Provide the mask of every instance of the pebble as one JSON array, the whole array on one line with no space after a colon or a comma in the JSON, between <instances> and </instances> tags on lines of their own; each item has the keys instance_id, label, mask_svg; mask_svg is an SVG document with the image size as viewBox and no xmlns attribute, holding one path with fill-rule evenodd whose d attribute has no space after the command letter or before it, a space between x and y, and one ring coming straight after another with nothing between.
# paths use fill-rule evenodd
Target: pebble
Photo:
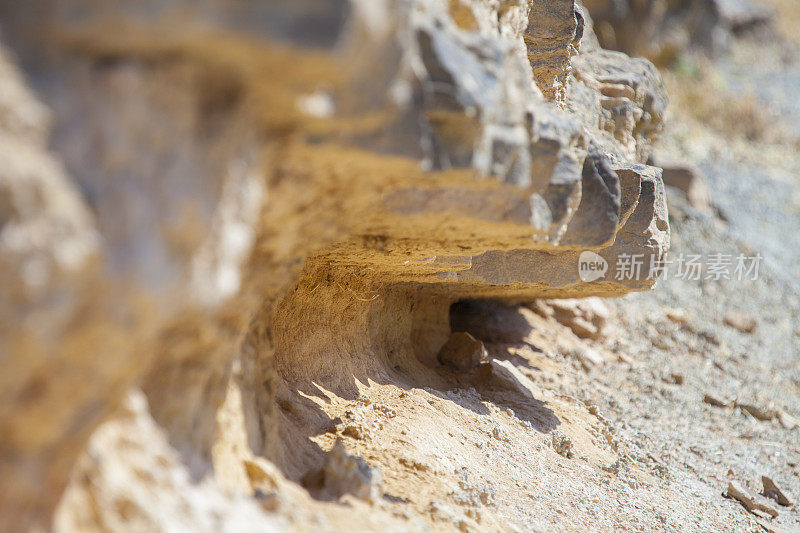
<instances>
[{"instance_id":1,"label":"pebble","mask_svg":"<svg viewBox=\"0 0 800 533\"><path fill-rule=\"evenodd\" d=\"M726 314L723 319L723 322L727 325L743 333L753 333L756 329L758 325L758 321L755 317L742 313L732 312Z\"/></svg>"},{"instance_id":2,"label":"pebble","mask_svg":"<svg viewBox=\"0 0 800 533\"><path fill-rule=\"evenodd\" d=\"M683 325L689 322L689 316L688 312L684 309L673 309L666 312L667 318L676 324Z\"/></svg>"},{"instance_id":3,"label":"pebble","mask_svg":"<svg viewBox=\"0 0 800 533\"><path fill-rule=\"evenodd\" d=\"M703 401L706 403L716 407L727 407L731 402L727 400L721 399L713 394L705 393L703 399Z\"/></svg>"},{"instance_id":4,"label":"pebble","mask_svg":"<svg viewBox=\"0 0 800 533\"><path fill-rule=\"evenodd\" d=\"M758 420L761 421L768 421L774 419L778 414L776 410L771 407L763 408L756 405L736 402L736 406L748 413Z\"/></svg>"},{"instance_id":5,"label":"pebble","mask_svg":"<svg viewBox=\"0 0 800 533\"><path fill-rule=\"evenodd\" d=\"M800 422L795 418L789 414L782 410L779 410L777 414L779 422L784 429L792 430L800 427Z\"/></svg>"},{"instance_id":6,"label":"pebble","mask_svg":"<svg viewBox=\"0 0 800 533\"><path fill-rule=\"evenodd\" d=\"M673 384L681 385L684 383L685 379L683 375L678 373L670 373L668 378L668 382L675 383Z\"/></svg>"},{"instance_id":7,"label":"pebble","mask_svg":"<svg viewBox=\"0 0 800 533\"><path fill-rule=\"evenodd\" d=\"M600 353L593 349L585 346L582 346L572 351L572 355L578 359L584 369L588 372L594 367L602 365L604 362L604 358Z\"/></svg>"},{"instance_id":8,"label":"pebble","mask_svg":"<svg viewBox=\"0 0 800 533\"><path fill-rule=\"evenodd\" d=\"M793 503L774 482L771 478L762 475L761 477L763 488L762 494L766 497L773 499L781 506L791 507Z\"/></svg>"},{"instance_id":9,"label":"pebble","mask_svg":"<svg viewBox=\"0 0 800 533\"><path fill-rule=\"evenodd\" d=\"M479 365L488 355L484 344L466 332L453 332L447 342L441 348L438 354L438 361L442 364L460 371L468 370Z\"/></svg>"}]
</instances>

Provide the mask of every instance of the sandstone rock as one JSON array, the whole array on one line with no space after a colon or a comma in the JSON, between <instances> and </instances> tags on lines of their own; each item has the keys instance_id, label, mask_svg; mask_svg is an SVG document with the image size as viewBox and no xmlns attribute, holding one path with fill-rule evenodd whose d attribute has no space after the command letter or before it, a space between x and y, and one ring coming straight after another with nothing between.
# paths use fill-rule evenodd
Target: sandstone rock
<instances>
[{"instance_id":1,"label":"sandstone rock","mask_svg":"<svg viewBox=\"0 0 800 533\"><path fill-rule=\"evenodd\" d=\"M392 213L436 215L449 210L467 218L515 224L529 239L486 247L481 255L465 254L453 257L438 253L432 266L442 268L439 282L455 286L471 283L484 297L503 292L488 287L520 283L526 286L565 287L581 281L564 275L576 258L570 247L606 248L613 264L617 256L644 245L648 264L667 247L663 188L656 170L635 163L645 160L661 127L666 100L657 71L648 62L601 50L593 45L578 53L580 40L592 34L580 11L571 0L554 3L504 4L502 8L476 1L458 3L457 18L447 1L419 3L413 18L391 4L382 2L386 33L364 32L360 34L378 42L356 43L366 75L379 60L387 68L384 58L370 57L368 51L392 48L386 39L413 40L396 51L403 59L400 64L419 65L417 70L399 70L385 81L400 79L410 94L395 103L405 123L423 123L421 154L433 169L473 167L480 175L514 187L484 187L457 184L401 187L385 192L383 206ZM380 142L403 152L409 151L407 130L389 128ZM366 12L356 8L354 27L367 27ZM649 228L649 241L633 228L633 220ZM474 240L484 239L480 223L469 228ZM632 285L647 287L652 279L636 275ZM627 285L624 277L612 274L605 281ZM539 276L530 275L534 264Z\"/></svg>"},{"instance_id":2,"label":"sandstone rock","mask_svg":"<svg viewBox=\"0 0 800 533\"><path fill-rule=\"evenodd\" d=\"M538 389L534 383L517 369L514 365L507 361L492 359L489 363L490 378L493 385L518 392L524 397L533 397Z\"/></svg>"},{"instance_id":3,"label":"sandstone rock","mask_svg":"<svg viewBox=\"0 0 800 533\"><path fill-rule=\"evenodd\" d=\"M454 332L440 350L437 358L440 363L460 371L468 370L475 367L481 363L487 355L486 349L481 341L477 340L471 335L465 332Z\"/></svg>"},{"instance_id":4,"label":"sandstone rock","mask_svg":"<svg viewBox=\"0 0 800 533\"><path fill-rule=\"evenodd\" d=\"M236 423L236 444L225 443L249 493L258 482L269 490L269 480L254 469L253 454L301 472L316 451L305 427L292 426L303 405L285 398L313 382L342 388L415 356L432 365L449 332L449 308L460 299L499 298L518 302L538 298L614 296L654 286L647 269L669 249L669 226L661 171L644 163L661 128L666 101L659 74L650 63L598 48L589 20L570 0L521 2L418 0L407 2L363 0L346 9L343 2L249 2L222 22L215 14L228 13L215 2L188 8L212 28L260 30L305 45L342 39L343 69L331 54L264 45L260 38L209 38L217 33L163 32L165 11L157 2L114 1L98 6L78 0L40 11L23 2L0 5L4 27L31 59L61 127L53 142L92 200L116 266L160 287L173 281L186 297L185 321L163 322L152 332L109 340L90 330L85 344L65 342L65 356L33 361L14 356L5 371L0 424L15 438L0 462L0 516L14 521L7 529L46 529L71 467L98 423L111 415L127 388L140 382L150 401L157 450L178 450L167 460L182 489L197 494L192 479L219 473L211 458L228 432L216 428L221 403ZM30 102L13 109L32 112L0 118L6 166L19 177L43 171L23 184L23 203L0 196L3 234L25 225L37 239L8 238L21 254L46 255L77 265L97 247L87 208L43 149L48 129ZM161 499L136 477L137 458L125 456L121 466L97 453L70 488L85 482L90 486L63 511L89 515L92 501L102 501L101 516L113 525L130 509L119 491L135 488L134 515L142 529L171 528L168 518L183 502ZM348 493L374 501L380 496L378 474L337 444L312 486L331 500ZM160 214L177 213L189 198L201 205L198 243L187 239L184 262L173 263ZM593 252L610 265L604 279L582 282L576 267L582 251ZM35 421L5 398L37 398ZM203 525L218 526L198 491L194 509ZM642 254L642 269L623 276L618 259ZM297 97L327 90L332 79L331 99L321 106ZM210 489L213 508L240 505ZM60 330L42 332L58 344L71 338ZM434 348L422 358L416 351L419 336ZM243 504L240 517L262 512L257 506ZM70 327L83 309L59 319ZM119 31L108 31L108 20L123 20ZM600 362L600 354L585 353L583 360Z\"/></svg>"},{"instance_id":5,"label":"sandstone rock","mask_svg":"<svg viewBox=\"0 0 800 533\"><path fill-rule=\"evenodd\" d=\"M528 56L537 84L547 98L564 101L568 75L570 68L570 59L577 52L584 29L584 21L581 13L573 0L557 0L550 2L533 2L529 4L528 23L524 36Z\"/></svg>"},{"instance_id":6,"label":"sandstone rock","mask_svg":"<svg viewBox=\"0 0 800 533\"><path fill-rule=\"evenodd\" d=\"M367 75L376 101L402 117L385 128L388 150L421 156L432 169L471 168L482 178L421 183L394 183L378 195L384 199L374 216L397 213L390 233L374 225L351 229L369 237L390 239L394 270L409 259L397 249L398 243L420 251L420 258L435 257L432 263L408 268L407 278L417 282L459 285L470 284L492 296L509 290L497 286L524 284L528 293L565 294L618 293L650 287L653 281L643 274L631 280L609 275L604 284L584 288L579 279L561 272L574 260L573 247L605 248L611 261L636 249L656 259L668 248L666 213L656 170L636 164L644 161L661 126L665 100L658 73L647 62L597 48L589 21L573 1L498 3L475 0L454 3L441 0L406 5L384 1L354 3L346 53L353 53L353 81L348 87L361 87L359 73ZM130 58L126 73L115 67L86 80L87 90L97 91L108 105L114 107L127 97L154 108L137 91L117 82L117 76L128 75L147 93L147 76L164 75L120 45L110 55ZM639 232L624 226L635 209L648 213L654 224L645 238L631 238ZM285 19L301 22L312 18L310 6L303 2L283 17L270 17L270 27ZM430 215L427 225L410 237L402 220L420 214ZM203 262L217 286L235 268ZM119 130L118 124L107 124L88 107L85 119L93 128ZM245 81L234 77L221 81L223 93L241 91ZM454 254L454 234L472 235L458 244L483 251ZM82 53L103 57L103 43L83 44ZM454 227L450 234L434 234L446 217ZM401 124L423 124L418 135L411 135ZM348 109L362 111L371 98L360 99ZM111 146L107 156L115 158L124 147ZM640 184L653 180L655 197ZM318 8L329 17L333 4ZM411 147L408 142L421 137L422 145ZM70 145L71 152L83 152L85 147ZM135 124L141 115L125 117ZM89 17L74 9L73 17ZM396 276L383 269L386 279Z\"/></svg>"},{"instance_id":7,"label":"sandstone rock","mask_svg":"<svg viewBox=\"0 0 800 533\"><path fill-rule=\"evenodd\" d=\"M164 430L150 416L145 396L139 391L133 391L127 396L121 413L101 426L91 439L73 474L75 482L67 490L56 514L54 525L57 531L113 530L118 531L165 529L202 531L206 532L247 530L256 522L266 531L283 530L274 516L266 513L250 498L228 495L212 480L197 482L178 453L170 445Z\"/></svg>"},{"instance_id":8,"label":"sandstone rock","mask_svg":"<svg viewBox=\"0 0 800 533\"><path fill-rule=\"evenodd\" d=\"M621 148L624 155L630 162L644 162L650 156L652 145L662 129L667 100L657 69L648 61L641 58L631 58L618 52L599 49L579 54L574 60L573 76L578 82L571 87L569 103L583 119L605 134L598 136L605 148L613 152ZM607 140L606 134L614 138L613 144Z\"/></svg>"}]
</instances>

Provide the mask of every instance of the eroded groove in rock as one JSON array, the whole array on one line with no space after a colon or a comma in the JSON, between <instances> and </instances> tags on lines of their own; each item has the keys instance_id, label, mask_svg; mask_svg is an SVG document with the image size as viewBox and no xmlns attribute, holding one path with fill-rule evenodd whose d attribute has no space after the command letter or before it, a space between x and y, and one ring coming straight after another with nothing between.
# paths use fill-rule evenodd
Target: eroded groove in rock
<instances>
[{"instance_id":1,"label":"eroded groove in rock","mask_svg":"<svg viewBox=\"0 0 800 533\"><path fill-rule=\"evenodd\" d=\"M527 50L527 57L531 64L537 84L546 97L559 102L563 102L570 68L570 59L577 52L584 29L582 16L579 12L574 0L556 0L548 2L529 2L528 26L524 33L524 40Z\"/></svg>"}]
</instances>

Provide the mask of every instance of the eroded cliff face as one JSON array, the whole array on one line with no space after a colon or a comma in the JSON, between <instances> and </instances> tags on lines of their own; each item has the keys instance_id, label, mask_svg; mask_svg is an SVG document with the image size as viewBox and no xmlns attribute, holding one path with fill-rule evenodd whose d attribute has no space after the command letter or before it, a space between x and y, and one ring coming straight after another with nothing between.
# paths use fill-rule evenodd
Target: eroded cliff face
<instances>
[{"instance_id":1,"label":"eroded cliff face","mask_svg":"<svg viewBox=\"0 0 800 533\"><path fill-rule=\"evenodd\" d=\"M451 332L451 305L465 298L519 302L541 297L616 296L653 287L652 269L670 245L661 169L644 164L661 127L666 101L659 75L649 62L599 48L588 17L575 2L466 0L374 2L245 4L223 24L212 23L224 6L187 8L195 23L175 30L162 8L116 1L99 10L88 2L42 2L38 18L23 6L2 6L8 40L56 117L51 156L44 153L45 127L0 119L0 127L43 158L59 157L96 215L94 219L61 170L31 171L20 186L9 180L12 202L2 204L3 239L20 220L70 218L54 225L65 235L37 245L36 252L61 265L58 247L79 238L66 265L77 270L94 254L154 292L155 311L141 311L124 289L88 296L96 272L86 266L81 281L54 276L50 284L71 296L60 308L44 307L26 290L2 309L18 332L7 336L3 418L2 516L10 529L51 523L52 512L69 482L55 525L63 530L190 527L214 530L222 515L269 525L308 527L320 515L340 525L344 511L313 500L298 482L323 501L350 491L369 503L379 479L339 449L328 459L333 440L308 437L360 431L339 426L309 398L324 391L342 398L359 398L359 383L446 390L449 379L435 357ZM17 196L44 179L63 182L63 201L39 202L20 218ZM579 276L578 257L589 250L609 263L605 277L587 282ZM38 309L60 317L52 331L37 336L31 314ZM302 47L331 41L314 31L339 27L335 51ZM248 9L269 21L266 40L246 24ZM406 525L386 509L375 511L373 527ZM22 88L9 109L44 109ZM5 253L15 265L3 279L10 286L31 269ZM641 256L640 269L618 273L619 257ZM511 378L492 377L485 393L521 380L511 369ZM292 27L278 25L268 14L278 9ZM98 315L106 315L102 333L90 329ZM519 404L533 393L523 385ZM19 76L6 68L3 81ZM535 423L552 430L550 419ZM111 305L127 311L107 314Z\"/></svg>"}]
</instances>

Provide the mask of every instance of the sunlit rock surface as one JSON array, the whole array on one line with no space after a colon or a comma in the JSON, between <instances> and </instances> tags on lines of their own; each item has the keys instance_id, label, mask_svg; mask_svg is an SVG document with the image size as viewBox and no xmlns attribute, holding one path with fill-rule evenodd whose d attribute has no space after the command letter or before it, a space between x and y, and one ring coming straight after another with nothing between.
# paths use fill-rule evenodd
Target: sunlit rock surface
<instances>
[{"instance_id":1,"label":"sunlit rock surface","mask_svg":"<svg viewBox=\"0 0 800 533\"><path fill-rule=\"evenodd\" d=\"M172 526L165 516L177 508L205 508L180 519L181 527L212 531L218 523L205 504L256 521L261 511L218 490L256 497L266 510L277 504L263 494L290 481L268 473L274 464L293 483L328 464L327 452L300 434L328 422L298 394L313 384L352 396L354 379L405 379L425 384L450 333L450 306L465 297L522 300L538 297L616 296L654 286L651 270L669 247L669 230L660 169L644 164L661 127L666 101L659 75L649 62L599 48L587 15L572 0L522 2L468 1L241 2L229 10L228 3L41 1L0 5L3 39L46 107L38 103L4 54L0 82L12 89L0 93L0 144L9 168L0 169L1 260L21 256L20 278L36 285L52 266L85 273L80 282L67 282L32 316L26 296L9 301L1 359L4 367L0 474L0 529L47 527L66 487L58 516L61 529ZM587 281L579 273L579 257L589 251L608 265L603 277ZM105 452L124 444L125 430L152 434L153 448L139 438L124 455ZM295 485L288 505L310 508L317 504ZM130 501L117 501L126 484L138 485ZM375 528L397 523L389 513L375 517ZM315 524L310 512L298 515L298 529ZM132 290L108 290L119 279L132 283ZM640 258L639 269L623 268L632 255ZM90 257L99 257L101 275L90 269ZM129 293L151 297L145 305ZM163 491L179 498L152 497ZM162 461L169 475L156 473Z\"/></svg>"}]
</instances>

